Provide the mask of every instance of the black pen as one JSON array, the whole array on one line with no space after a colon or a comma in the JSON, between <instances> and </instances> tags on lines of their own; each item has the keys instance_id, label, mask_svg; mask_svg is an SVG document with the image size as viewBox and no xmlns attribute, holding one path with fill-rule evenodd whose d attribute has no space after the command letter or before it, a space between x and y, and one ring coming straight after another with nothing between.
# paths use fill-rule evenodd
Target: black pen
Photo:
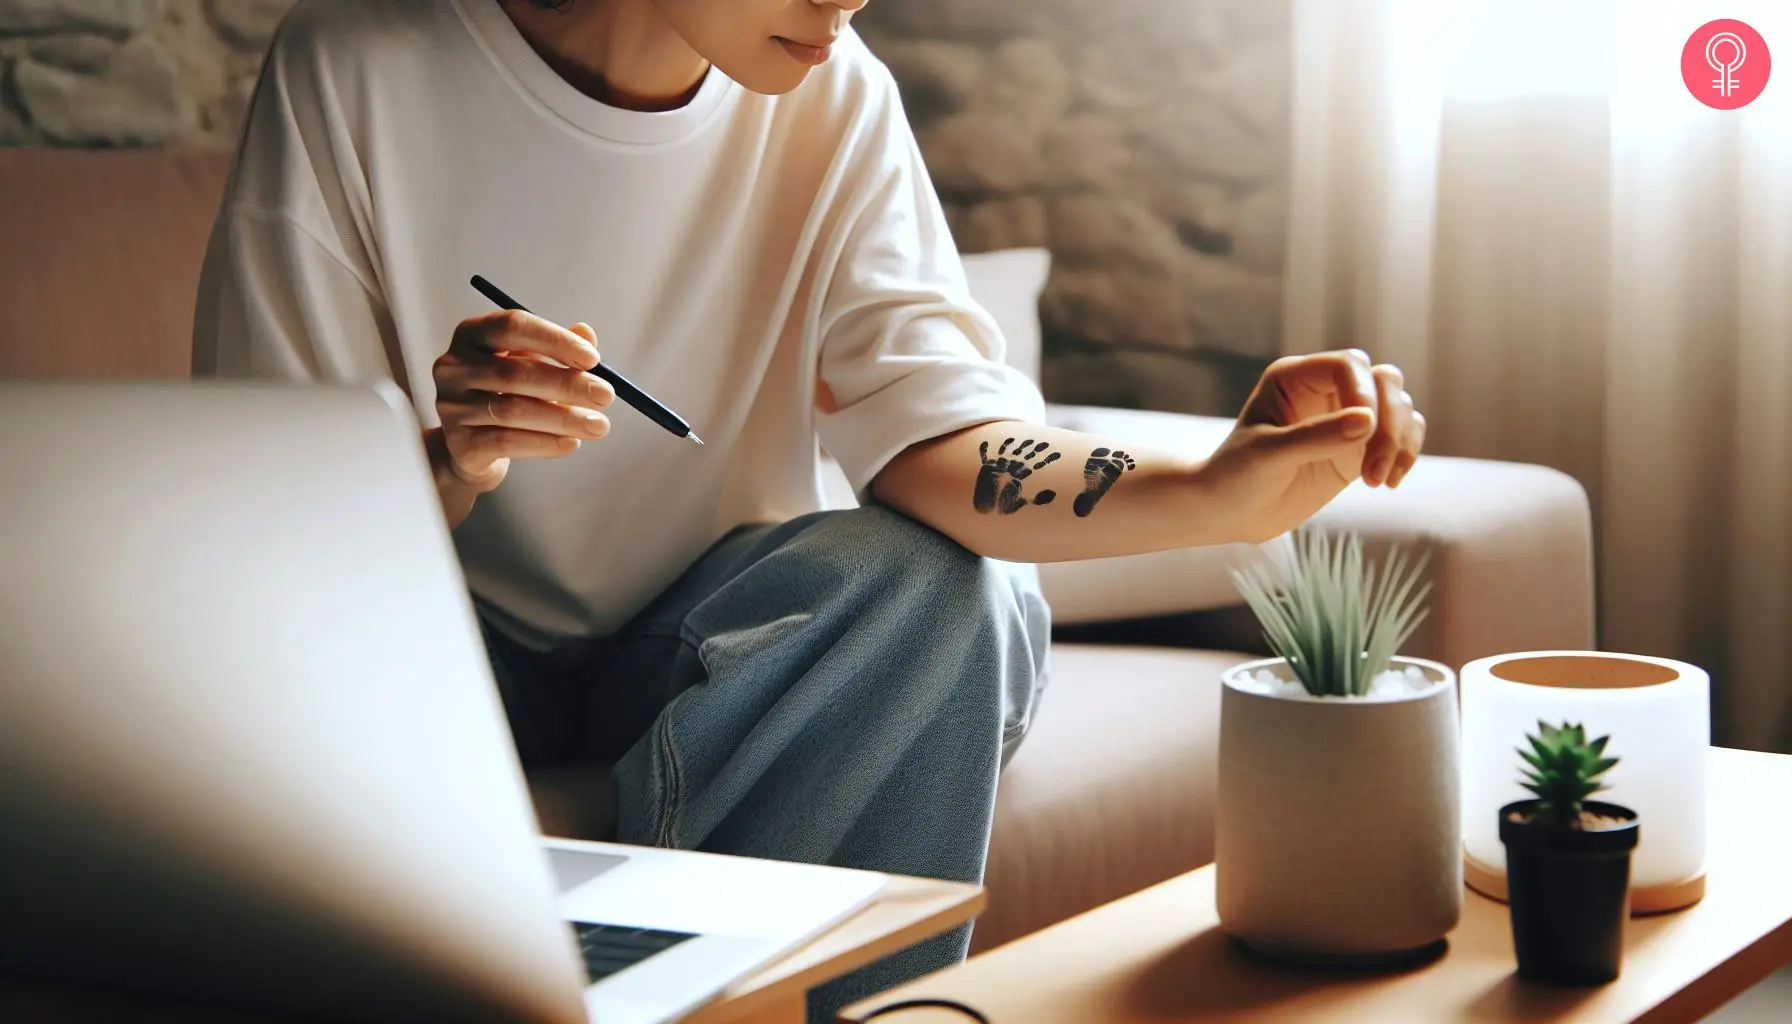
<instances>
[{"instance_id":1,"label":"black pen","mask_svg":"<svg viewBox=\"0 0 1792 1024\"><path fill-rule=\"evenodd\" d=\"M685 437L699 445L704 444L685 420L606 364L601 362L588 372L610 383L619 398L677 437ZM504 309L531 312L483 277L475 274L471 279L471 285L495 304Z\"/></svg>"}]
</instances>

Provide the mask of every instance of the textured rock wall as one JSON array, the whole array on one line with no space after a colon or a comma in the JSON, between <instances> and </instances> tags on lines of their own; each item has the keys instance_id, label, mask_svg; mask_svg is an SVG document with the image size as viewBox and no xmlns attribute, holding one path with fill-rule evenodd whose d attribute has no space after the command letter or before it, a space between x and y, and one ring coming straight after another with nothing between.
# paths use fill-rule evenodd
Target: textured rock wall
<instances>
[{"instance_id":1,"label":"textured rock wall","mask_svg":"<svg viewBox=\"0 0 1792 1024\"><path fill-rule=\"evenodd\" d=\"M1217 413L1232 413L1277 345L1286 197L1290 0L877 0L858 16L858 27L895 73L959 243L967 252L1043 244L1054 252L1054 272L1041 306L1045 338L1045 388L1052 400ZM265 43L291 0L0 0L0 144L97 146L180 145L226 148L234 144Z\"/></svg>"},{"instance_id":2,"label":"textured rock wall","mask_svg":"<svg viewBox=\"0 0 1792 1024\"><path fill-rule=\"evenodd\" d=\"M870 4L855 23L897 76L929 166L965 252L1043 244L1054 253L1054 272L1042 302L1046 392L1057 401L1231 414L1277 348L1284 246L1290 57L1290 0L892 0Z\"/></svg>"},{"instance_id":3,"label":"textured rock wall","mask_svg":"<svg viewBox=\"0 0 1792 1024\"><path fill-rule=\"evenodd\" d=\"M264 49L277 22L293 0L0 0L0 144L102 147L183 144L226 148L234 144Z\"/></svg>"}]
</instances>

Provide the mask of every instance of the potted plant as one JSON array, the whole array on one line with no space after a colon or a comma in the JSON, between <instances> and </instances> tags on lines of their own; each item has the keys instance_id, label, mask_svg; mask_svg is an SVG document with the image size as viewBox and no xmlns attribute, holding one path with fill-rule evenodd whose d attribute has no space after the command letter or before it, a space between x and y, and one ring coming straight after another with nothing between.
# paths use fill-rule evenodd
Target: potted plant
<instances>
[{"instance_id":1,"label":"potted plant","mask_svg":"<svg viewBox=\"0 0 1792 1024\"><path fill-rule=\"evenodd\" d=\"M1620 805L1586 799L1606 788L1600 780L1619 760L1604 755L1609 736L1588 742L1582 724L1552 726L1540 721L1538 732L1527 737L1531 749L1518 748L1526 766L1522 783L1536 798L1507 804L1499 811L1499 834L1506 851L1508 896L1519 974L1536 980L1569 985L1597 985L1616 979L1621 970L1623 926L1628 917L1631 858L1640 836L1636 812Z\"/></svg>"},{"instance_id":2,"label":"potted plant","mask_svg":"<svg viewBox=\"0 0 1792 1024\"><path fill-rule=\"evenodd\" d=\"M1259 620L1269 647L1280 657L1239 665L1223 676L1216 825L1216 902L1223 930L1259 953L1286 960L1375 966L1435 954L1459 918L1462 901L1459 734L1454 673L1444 664L1396 655L1423 619L1430 586L1418 583L1424 560L1410 564L1396 548L1380 570L1366 561L1359 535L1335 539L1322 529L1308 527L1270 557L1233 572L1234 581Z\"/></svg>"}]
</instances>

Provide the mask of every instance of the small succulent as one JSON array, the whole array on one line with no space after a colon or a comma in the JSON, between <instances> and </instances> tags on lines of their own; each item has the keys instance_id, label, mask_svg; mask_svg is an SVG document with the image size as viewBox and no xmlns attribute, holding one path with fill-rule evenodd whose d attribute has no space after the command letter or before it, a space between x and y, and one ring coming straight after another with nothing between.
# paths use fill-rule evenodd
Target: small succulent
<instances>
[{"instance_id":1,"label":"small succulent","mask_svg":"<svg viewBox=\"0 0 1792 1024\"><path fill-rule=\"evenodd\" d=\"M1382 574L1364 560L1362 537L1347 533L1340 542L1320 527L1306 527L1296 534L1291 554L1231 571L1232 579L1258 619L1271 650L1286 661L1307 692L1315 696L1363 696L1427 614L1424 603L1432 584L1417 585L1425 558L1408 567L1403 551L1395 547Z\"/></svg>"},{"instance_id":2,"label":"small succulent","mask_svg":"<svg viewBox=\"0 0 1792 1024\"><path fill-rule=\"evenodd\" d=\"M1603 756L1609 735L1588 742L1583 725L1565 723L1555 727L1539 720L1537 733L1527 736L1531 749L1517 748L1528 767L1523 773L1523 786L1537 797L1539 817L1560 827L1573 828L1579 826L1584 800L1607 787L1598 779L1619 762L1617 758Z\"/></svg>"}]
</instances>

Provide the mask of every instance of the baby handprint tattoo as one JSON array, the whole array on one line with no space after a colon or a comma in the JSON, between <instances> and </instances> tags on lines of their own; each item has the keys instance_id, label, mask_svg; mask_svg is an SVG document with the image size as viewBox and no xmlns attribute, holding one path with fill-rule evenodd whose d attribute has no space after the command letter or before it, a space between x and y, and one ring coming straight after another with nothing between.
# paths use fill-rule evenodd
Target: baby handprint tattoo
<instances>
[{"instance_id":1,"label":"baby handprint tattoo","mask_svg":"<svg viewBox=\"0 0 1792 1024\"><path fill-rule=\"evenodd\" d=\"M1016 437L1004 439L994 456L989 455L990 441L980 444L981 467L974 487L973 504L978 513L1012 515L1029 505L1042 506L1051 504L1058 495L1052 489L1041 490L1029 499L1023 492L1026 480L1034 473L1050 465L1062 456L1055 450L1047 454L1050 444L1029 439L1016 443ZM1075 515L1086 518L1126 472L1136 469L1136 461L1125 452L1101 447L1092 452L1084 467L1084 491L1073 502Z\"/></svg>"},{"instance_id":2,"label":"baby handprint tattoo","mask_svg":"<svg viewBox=\"0 0 1792 1024\"><path fill-rule=\"evenodd\" d=\"M1050 447L1048 443L1023 440L1010 455L1010 447L1017 439L1009 438L1003 441L994 458L990 457L988 440L980 444L982 465L975 485L973 503L978 512L1012 515L1030 504L1044 506L1056 499L1056 493L1051 490L1040 491L1030 500L1022 495L1023 483L1032 473L1058 460L1061 454L1056 452L1040 457Z\"/></svg>"}]
</instances>

